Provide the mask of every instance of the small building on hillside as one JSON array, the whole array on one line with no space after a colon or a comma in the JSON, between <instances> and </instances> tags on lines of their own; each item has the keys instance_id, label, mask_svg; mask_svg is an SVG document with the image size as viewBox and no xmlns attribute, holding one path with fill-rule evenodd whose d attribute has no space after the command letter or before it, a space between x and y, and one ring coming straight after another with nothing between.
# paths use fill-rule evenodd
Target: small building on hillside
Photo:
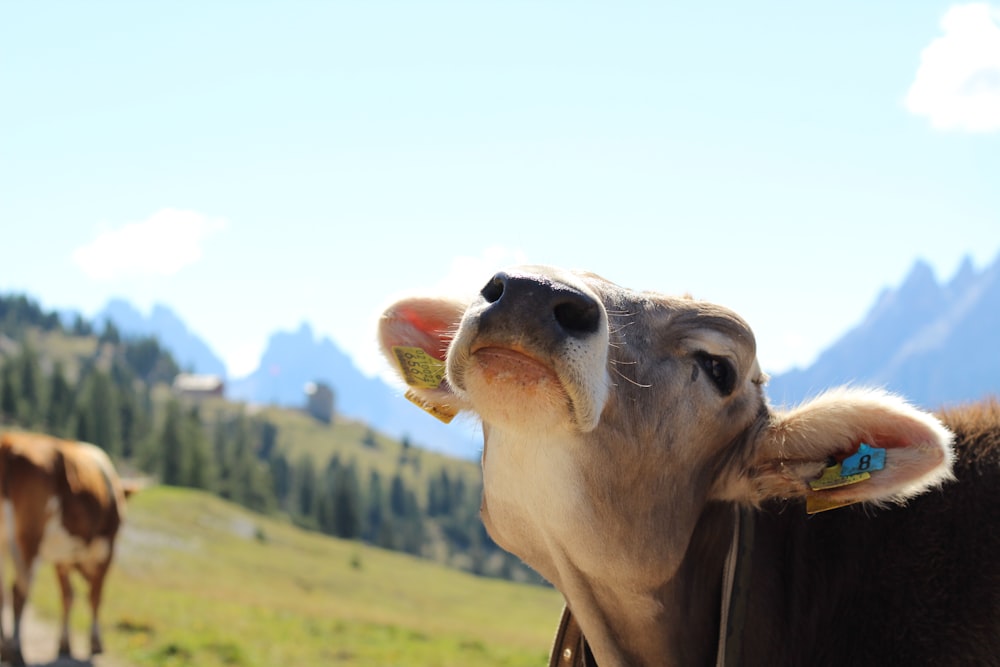
<instances>
[{"instance_id":1,"label":"small building on hillside","mask_svg":"<svg viewBox=\"0 0 1000 667\"><path fill-rule=\"evenodd\" d=\"M332 388L327 384L320 382L308 382L305 386L304 391L306 395L306 404L305 411L312 417L317 420L327 424L332 423L334 412L334 394Z\"/></svg>"},{"instance_id":2,"label":"small building on hillside","mask_svg":"<svg viewBox=\"0 0 1000 667\"><path fill-rule=\"evenodd\" d=\"M176 376L173 383L173 391L178 395L197 399L215 396L220 397L224 396L225 382L221 377L216 375L209 375L182 373Z\"/></svg>"}]
</instances>

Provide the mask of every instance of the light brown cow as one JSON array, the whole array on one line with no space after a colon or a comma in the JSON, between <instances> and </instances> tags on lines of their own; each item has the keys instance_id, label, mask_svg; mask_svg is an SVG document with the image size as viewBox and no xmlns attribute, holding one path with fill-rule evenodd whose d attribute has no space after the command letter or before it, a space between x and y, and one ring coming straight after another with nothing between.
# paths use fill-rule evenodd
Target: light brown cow
<instances>
[{"instance_id":1,"label":"light brown cow","mask_svg":"<svg viewBox=\"0 0 1000 667\"><path fill-rule=\"evenodd\" d=\"M410 387L409 398L445 420L461 410L478 415L484 432L482 519L494 540L533 567L563 594L571 611L551 664L616 666L781 665L1000 664L1000 520L998 447L981 451L962 446L962 484L931 492L953 478L953 433L936 418L883 391L837 389L787 412L768 406L751 328L735 313L710 303L625 289L592 274L534 266L496 273L472 302L421 296L401 300L385 310L379 326L380 346ZM1000 410L993 409L985 431L1000 435Z\"/></svg>"},{"instance_id":2,"label":"light brown cow","mask_svg":"<svg viewBox=\"0 0 1000 667\"><path fill-rule=\"evenodd\" d=\"M4 553L0 557L0 603L2 599L4 557L9 555L14 565L13 600L13 630L10 638L6 636L0 623L0 636L4 658L16 665L24 665L20 644L21 619L38 560L53 563L61 586L63 609L59 655L70 656L69 617L73 596L70 575L75 568L88 581L91 613L90 654L101 653L102 647L98 618L104 582L112 560L116 535L124 518L126 491L107 455L93 444L61 440L47 435L17 432L4 434L0 439L0 496L3 508L0 525Z\"/></svg>"}]
</instances>

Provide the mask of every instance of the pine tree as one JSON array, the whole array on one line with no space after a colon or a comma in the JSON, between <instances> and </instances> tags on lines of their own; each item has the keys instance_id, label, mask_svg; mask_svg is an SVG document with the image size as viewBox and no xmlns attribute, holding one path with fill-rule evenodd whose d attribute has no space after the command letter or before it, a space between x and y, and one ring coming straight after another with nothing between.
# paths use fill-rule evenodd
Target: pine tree
<instances>
[{"instance_id":1,"label":"pine tree","mask_svg":"<svg viewBox=\"0 0 1000 667\"><path fill-rule=\"evenodd\" d=\"M78 405L77 415L76 438L93 443L104 449L114 457L120 455L120 414L118 408L118 392L107 374L97 370L92 370L85 379L81 399Z\"/></svg>"},{"instance_id":2,"label":"pine tree","mask_svg":"<svg viewBox=\"0 0 1000 667\"><path fill-rule=\"evenodd\" d=\"M22 347L21 353L15 360L15 371L19 376L19 394L17 398L17 419L23 425L30 427L38 427L44 419L45 412L44 397L44 379L38 355L32 346L26 343Z\"/></svg>"},{"instance_id":3,"label":"pine tree","mask_svg":"<svg viewBox=\"0 0 1000 667\"><path fill-rule=\"evenodd\" d=\"M80 337L93 335L93 328L89 321L86 320L81 314L77 313L75 316L71 331L72 335Z\"/></svg>"},{"instance_id":4,"label":"pine tree","mask_svg":"<svg viewBox=\"0 0 1000 667\"><path fill-rule=\"evenodd\" d=\"M400 546L404 551L417 555L421 554L425 538L423 519L415 495L412 490L406 489L404 496L404 516L401 522L398 521Z\"/></svg>"},{"instance_id":5,"label":"pine tree","mask_svg":"<svg viewBox=\"0 0 1000 667\"><path fill-rule=\"evenodd\" d=\"M322 532L332 535L336 535L336 495L340 465L339 457L335 455L328 460L321 476L315 507L315 516L316 522Z\"/></svg>"},{"instance_id":6,"label":"pine tree","mask_svg":"<svg viewBox=\"0 0 1000 667\"><path fill-rule=\"evenodd\" d=\"M260 460L269 461L275 454L277 450L278 440L278 427L274 424L265 420L258 421L259 441L260 439L257 455Z\"/></svg>"},{"instance_id":7,"label":"pine tree","mask_svg":"<svg viewBox=\"0 0 1000 667\"><path fill-rule=\"evenodd\" d=\"M121 336L119 331L115 325L109 320L105 320L105 328L99 339L99 343L103 345L107 343L114 345L118 345L121 341Z\"/></svg>"},{"instance_id":8,"label":"pine tree","mask_svg":"<svg viewBox=\"0 0 1000 667\"><path fill-rule=\"evenodd\" d=\"M393 477L391 481L390 494L390 510L395 517L404 517L406 513L407 502L406 499L406 489L401 475L397 472Z\"/></svg>"},{"instance_id":9,"label":"pine tree","mask_svg":"<svg viewBox=\"0 0 1000 667\"><path fill-rule=\"evenodd\" d=\"M156 378L154 374L163 353L156 338L149 337L130 340L124 347L124 359L140 379L150 384L161 378Z\"/></svg>"},{"instance_id":10,"label":"pine tree","mask_svg":"<svg viewBox=\"0 0 1000 667\"><path fill-rule=\"evenodd\" d=\"M270 474L273 481L276 499L279 506L286 511L291 511L292 507L291 496L293 485L293 473L292 468L283 452L277 450L269 458L268 463L270 470Z\"/></svg>"},{"instance_id":11,"label":"pine tree","mask_svg":"<svg viewBox=\"0 0 1000 667\"><path fill-rule=\"evenodd\" d=\"M353 539L360 536L361 528L360 495L355 467L353 464L339 468L336 474L336 480L333 492L333 531L336 536L346 539Z\"/></svg>"},{"instance_id":12,"label":"pine tree","mask_svg":"<svg viewBox=\"0 0 1000 667\"><path fill-rule=\"evenodd\" d=\"M312 458L305 454L301 454L296 462L293 472L293 478L294 490L292 494L292 513L300 519L312 523L317 513L317 501L318 491L317 478Z\"/></svg>"},{"instance_id":13,"label":"pine tree","mask_svg":"<svg viewBox=\"0 0 1000 667\"><path fill-rule=\"evenodd\" d=\"M18 405L19 379L14 364L7 360L0 369L0 415L4 420L12 422L17 420Z\"/></svg>"},{"instance_id":14,"label":"pine tree","mask_svg":"<svg viewBox=\"0 0 1000 667\"><path fill-rule=\"evenodd\" d=\"M194 488L206 490L213 490L215 486L215 468L213 463L211 450L200 415L199 409L196 405L189 410L184 420L183 430L186 443L187 457L187 468L184 481L185 485Z\"/></svg>"},{"instance_id":15,"label":"pine tree","mask_svg":"<svg viewBox=\"0 0 1000 667\"><path fill-rule=\"evenodd\" d=\"M228 488L229 498L235 502L244 506L249 506L253 476L253 459L251 438L245 416L239 415L232 425L230 434L231 442L230 448L231 456L229 463L229 481Z\"/></svg>"},{"instance_id":16,"label":"pine tree","mask_svg":"<svg viewBox=\"0 0 1000 667\"><path fill-rule=\"evenodd\" d=\"M452 484L446 470L442 469L437 475L431 477L428 483L428 507L427 512L429 516L446 516L451 514L454 506Z\"/></svg>"},{"instance_id":17,"label":"pine tree","mask_svg":"<svg viewBox=\"0 0 1000 667\"><path fill-rule=\"evenodd\" d=\"M223 415L219 414L216 419L213 435L212 449L213 453L213 458L217 472L217 478L216 482L219 496L232 501L231 490L231 482L233 463L232 445L227 434L228 429L226 421Z\"/></svg>"},{"instance_id":18,"label":"pine tree","mask_svg":"<svg viewBox=\"0 0 1000 667\"><path fill-rule=\"evenodd\" d=\"M177 486L183 486L187 482L185 474L188 468L188 458L185 445L185 427L180 405L176 400L172 399L167 403L165 417L160 439L160 476L163 484Z\"/></svg>"},{"instance_id":19,"label":"pine tree","mask_svg":"<svg viewBox=\"0 0 1000 667\"><path fill-rule=\"evenodd\" d=\"M381 477L378 471L374 469L370 471L367 492L367 499L365 505L365 516L363 534L366 541L378 544L380 535L385 521L385 505L382 486Z\"/></svg>"},{"instance_id":20,"label":"pine tree","mask_svg":"<svg viewBox=\"0 0 1000 667\"><path fill-rule=\"evenodd\" d=\"M377 442L374 430L370 428L367 428L363 436L361 441L364 446L373 449L377 447Z\"/></svg>"},{"instance_id":21,"label":"pine tree","mask_svg":"<svg viewBox=\"0 0 1000 667\"><path fill-rule=\"evenodd\" d=\"M452 484L446 469L442 469L439 475L440 497L440 505L439 510L442 515L450 515L454 507Z\"/></svg>"},{"instance_id":22,"label":"pine tree","mask_svg":"<svg viewBox=\"0 0 1000 667\"><path fill-rule=\"evenodd\" d=\"M231 468L228 477L228 491L232 500L252 510L265 512L273 508L275 501L272 481L266 469L256 456L257 444L253 438L253 423L243 415L239 415L233 425Z\"/></svg>"},{"instance_id":23,"label":"pine tree","mask_svg":"<svg viewBox=\"0 0 1000 667\"><path fill-rule=\"evenodd\" d=\"M142 437L144 417L141 413L140 398L134 391L119 391L119 416L121 444L120 455L125 458L131 458L135 451L136 444Z\"/></svg>"},{"instance_id":24,"label":"pine tree","mask_svg":"<svg viewBox=\"0 0 1000 667\"><path fill-rule=\"evenodd\" d=\"M68 436L74 404L73 399L73 391L65 377L63 366L61 362L56 362L49 379L48 404L45 422L46 428L52 433L59 436Z\"/></svg>"}]
</instances>

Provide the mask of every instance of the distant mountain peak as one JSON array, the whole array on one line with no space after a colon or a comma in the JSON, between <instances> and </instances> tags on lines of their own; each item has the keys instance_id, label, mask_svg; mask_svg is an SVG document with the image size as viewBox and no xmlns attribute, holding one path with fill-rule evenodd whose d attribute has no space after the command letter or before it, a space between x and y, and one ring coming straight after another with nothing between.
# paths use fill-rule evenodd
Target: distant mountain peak
<instances>
[{"instance_id":1,"label":"distant mountain peak","mask_svg":"<svg viewBox=\"0 0 1000 667\"><path fill-rule=\"evenodd\" d=\"M995 353L996 331L1000 330L1000 259L999 255L991 267L981 272L976 272L970 257L965 257L954 277L945 286L939 285L929 264L922 260L916 261L898 288L884 290L864 320L822 353L811 367L776 376L770 381L771 397L779 403L795 404L808 396L844 383L884 387L928 408L978 399L988 394L1000 395L1000 355Z\"/></svg>"},{"instance_id":2,"label":"distant mountain peak","mask_svg":"<svg viewBox=\"0 0 1000 667\"><path fill-rule=\"evenodd\" d=\"M143 336L155 336L162 346L170 352L182 369L194 371L198 373L226 377L227 371L224 364L205 342L187 328L184 322L169 306L162 304L154 304L149 316L144 316L132 303L120 298L111 298L107 304L94 318L95 322L111 321L123 335L132 337Z\"/></svg>"},{"instance_id":3,"label":"distant mountain peak","mask_svg":"<svg viewBox=\"0 0 1000 667\"><path fill-rule=\"evenodd\" d=\"M959 268L946 287L947 291L952 295L958 295L970 291L979 282L983 274L977 272L973 264L971 256L967 255L963 258Z\"/></svg>"},{"instance_id":4,"label":"distant mountain peak","mask_svg":"<svg viewBox=\"0 0 1000 667\"><path fill-rule=\"evenodd\" d=\"M966 254L963 259L957 272L953 280L961 279L967 277L976 273L973 263L971 255Z\"/></svg>"},{"instance_id":5,"label":"distant mountain peak","mask_svg":"<svg viewBox=\"0 0 1000 667\"><path fill-rule=\"evenodd\" d=\"M186 327L174 311L169 307L160 303L155 303L152 308L150 318L155 320L156 319L161 318L175 321L184 328Z\"/></svg>"},{"instance_id":6,"label":"distant mountain peak","mask_svg":"<svg viewBox=\"0 0 1000 667\"><path fill-rule=\"evenodd\" d=\"M929 263L922 259L918 259L913 266L899 289L900 292L908 292L916 290L924 290L938 288L937 280L933 269Z\"/></svg>"}]
</instances>

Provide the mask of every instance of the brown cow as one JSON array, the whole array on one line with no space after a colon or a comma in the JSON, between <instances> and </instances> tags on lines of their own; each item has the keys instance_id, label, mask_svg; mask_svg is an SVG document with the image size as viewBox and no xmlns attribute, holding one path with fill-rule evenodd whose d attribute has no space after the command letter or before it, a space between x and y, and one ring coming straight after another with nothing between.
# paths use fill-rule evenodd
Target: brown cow
<instances>
[{"instance_id":1,"label":"brown cow","mask_svg":"<svg viewBox=\"0 0 1000 667\"><path fill-rule=\"evenodd\" d=\"M7 638L0 623L0 637L4 658L19 666L24 664L20 646L21 617L38 560L53 562L60 583L63 607L59 653L62 657L70 655L69 618L73 595L69 574L76 568L90 585L91 629L91 654L101 653L102 649L98 618L104 581L112 560L116 535L124 516L126 491L107 455L99 447L86 443L62 440L45 435L28 433L6 433L0 439L0 496L3 506L0 528L5 551L14 563L15 579L12 587L13 603L13 633ZM0 603L2 599L2 559L0 559Z\"/></svg>"},{"instance_id":2,"label":"brown cow","mask_svg":"<svg viewBox=\"0 0 1000 667\"><path fill-rule=\"evenodd\" d=\"M520 267L494 275L473 301L419 297L400 300L385 311L379 326L380 346L410 387L408 397L445 420L462 410L479 416L484 433L482 518L493 540L528 563L562 592L568 606L551 664L650 665L1000 665L1000 408L994 405L938 419L883 391L838 388L787 412L767 403L751 330L741 318L725 308L698 301L624 289L595 275L540 267Z\"/></svg>"}]
</instances>

